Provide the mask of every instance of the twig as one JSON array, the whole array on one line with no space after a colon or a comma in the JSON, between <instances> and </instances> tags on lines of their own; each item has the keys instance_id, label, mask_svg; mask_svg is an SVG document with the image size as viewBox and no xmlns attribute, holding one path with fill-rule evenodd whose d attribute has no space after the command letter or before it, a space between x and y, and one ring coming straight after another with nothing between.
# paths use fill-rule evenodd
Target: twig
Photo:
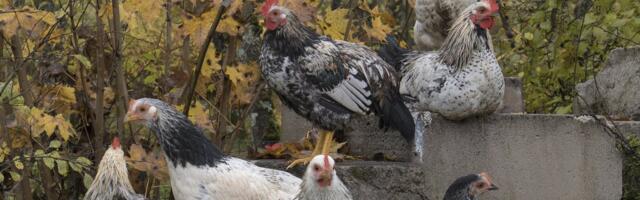
<instances>
[{"instance_id":1,"label":"twig","mask_svg":"<svg viewBox=\"0 0 640 200\"><path fill-rule=\"evenodd\" d=\"M183 114L188 115L192 100L200 73L201 73L202 67L204 63L204 59L210 43L215 33L215 31L222 17L223 13L233 0L223 0L222 4L219 8L217 12L216 18L211 26L203 45L200 50L197 65L194 72L191 77L191 81L188 87L186 95L186 99L184 102L185 104Z\"/></svg>"},{"instance_id":2,"label":"twig","mask_svg":"<svg viewBox=\"0 0 640 200\"><path fill-rule=\"evenodd\" d=\"M172 25L171 12L172 4L171 0L167 0L165 1L166 17L165 22L166 24L165 29L166 27L165 44L164 50L165 52L164 61L164 70L165 78L169 76L171 62L172 36L171 32L172 30Z\"/></svg>"},{"instance_id":3,"label":"twig","mask_svg":"<svg viewBox=\"0 0 640 200\"><path fill-rule=\"evenodd\" d=\"M350 33L351 25L352 27L353 15L352 17L354 8L353 4L353 0L349 0L349 1L347 4L347 5L349 8L348 12L346 16L347 16L348 20L344 36L343 40L346 41L348 41Z\"/></svg>"}]
</instances>

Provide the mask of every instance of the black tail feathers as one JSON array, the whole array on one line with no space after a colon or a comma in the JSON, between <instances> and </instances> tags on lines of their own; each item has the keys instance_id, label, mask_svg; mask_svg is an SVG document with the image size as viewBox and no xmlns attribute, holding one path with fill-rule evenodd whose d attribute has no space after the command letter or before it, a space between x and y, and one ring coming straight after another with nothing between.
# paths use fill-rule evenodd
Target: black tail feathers
<instances>
[{"instance_id":1,"label":"black tail feathers","mask_svg":"<svg viewBox=\"0 0 640 200\"><path fill-rule=\"evenodd\" d=\"M395 91L396 92L390 92L393 94L386 94L384 101L381 106L381 119L380 125L383 127L392 127L400 132L409 144L413 143L415 136L415 123L410 111L403 102L399 94Z\"/></svg>"},{"instance_id":2,"label":"black tail feathers","mask_svg":"<svg viewBox=\"0 0 640 200\"><path fill-rule=\"evenodd\" d=\"M377 53L383 60L392 66L399 72L401 71L402 64L407 55L410 51L409 49L405 49L400 47L397 40L394 36L388 34L386 38L387 42L387 43L381 46Z\"/></svg>"}]
</instances>

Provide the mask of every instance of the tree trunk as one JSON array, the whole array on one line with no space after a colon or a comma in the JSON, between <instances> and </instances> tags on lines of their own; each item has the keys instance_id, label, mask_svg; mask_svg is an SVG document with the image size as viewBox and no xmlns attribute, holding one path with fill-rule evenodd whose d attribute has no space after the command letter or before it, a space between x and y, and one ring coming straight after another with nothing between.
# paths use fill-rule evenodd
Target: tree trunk
<instances>
[{"instance_id":1,"label":"tree trunk","mask_svg":"<svg viewBox=\"0 0 640 200\"><path fill-rule=\"evenodd\" d=\"M19 37L19 34L17 34L11 38L11 47L14 57L15 61L14 65L18 74L18 80L20 87L20 94L23 96L25 105L29 107L33 107L34 103L33 98L31 91L31 84L28 79L27 72L27 65L23 64L26 63L22 54L22 42ZM24 168L20 171L22 171L22 179L20 182L20 190L22 193L22 198L26 200L33 199L31 191L30 183L31 173L31 165L30 160L25 159L23 160ZM29 147L25 147L22 155L30 155L33 150Z\"/></svg>"},{"instance_id":2,"label":"tree trunk","mask_svg":"<svg viewBox=\"0 0 640 200\"><path fill-rule=\"evenodd\" d=\"M116 120L117 126L118 134L120 138L124 138L124 115L126 114L128 97L127 89L124 71L122 65L122 56L123 58L122 49L122 34L120 17L119 4L119 0L112 0L113 14L113 40L114 52L113 54L114 66L116 73L116 86L115 86L117 94L116 107L116 111L118 119Z\"/></svg>"},{"instance_id":3,"label":"tree trunk","mask_svg":"<svg viewBox=\"0 0 640 200\"><path fill-rule=\"evenodd\" d=\"M99 163L104 152L103 142L104 136L104 109L103 111L104 89L104 45L105 41L104 36L104 27L102 23L101 19L99 15L100 7L100 0L96 0L96 20L97 30L96 28L97 45L95 58L96 74L96 101L94 110L95 118L93 126L95 134L94 137L94 147L96 150L96 156L94 162Z\"/></svg>"}]
</instances>

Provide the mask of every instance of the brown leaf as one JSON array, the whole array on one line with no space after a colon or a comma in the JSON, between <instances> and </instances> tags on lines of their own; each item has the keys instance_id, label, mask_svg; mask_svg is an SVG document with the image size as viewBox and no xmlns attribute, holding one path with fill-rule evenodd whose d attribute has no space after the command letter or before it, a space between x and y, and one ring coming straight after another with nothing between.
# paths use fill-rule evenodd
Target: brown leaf
<instances>
[{"instance_id":1,"label":"brown leaf","mask_svg":"<svg viewBox=\"0 0 640 200\"><path fill-rule=\"evenodd\" d=\"M319 2L318 0L298 0L294 1L286 1L284 5L286 7L293 11L301 22L306 24L306 23L315 21L316 14L317 10L317 6Z\"/></svg>"}]
</instances>

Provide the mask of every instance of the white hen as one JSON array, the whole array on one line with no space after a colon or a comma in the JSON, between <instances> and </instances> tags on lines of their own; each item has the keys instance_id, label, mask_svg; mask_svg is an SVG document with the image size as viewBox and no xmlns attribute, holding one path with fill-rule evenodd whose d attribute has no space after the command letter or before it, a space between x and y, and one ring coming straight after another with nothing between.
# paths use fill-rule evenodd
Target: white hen
<instances>
[{"instance_id":1,"label":"white hen","mask_svg":"<svg viewBox=\"0 0 640 200\"><path fill-rule=\"evenodd\" d=\"M491 49L488 30L494 23L492 15L498 12L497 0L483 0L473 4L463 11L454 24L442 47L439 51L427 52L417 52L407 53L396 45L390 48L388 45L380 50L381 56L390 63L402 69L402 78L400 84L400 92L415 110L428 111L438 113L450 120L460 120L468 117L493 113L501 106L504 92L504 80L502 72L494 53ZM409 57L403 59L403 54Z\"/></svg>"},{"instance_id":2,"label":"white hen","mask_svg":"<svg viewBox=\"0 0 640 200\"><path fill-rule=\"evenodd\" d=\"M298 193L301 180L287 172L259 167L245 160L225 155L205 137L200 129L194 126L188 118L171 106L157 99L142 98L137 100L132 100L129 104L129 108L125 121L141 121L155 133L164 152L168 165L172 189L175 198L182 200L211 199L265 200L290 200Z\"/></svg>"},{"instance_id":3,"label":"white hen","mask_svg":"<svg viewBox=\"0 0 640 200\"><path fill-rule=\"evenodd\" d=\"M300 189L300 193L296 196L295 200L351 200L352 198L350 192L338 177L334 168L335 162L329 155L317 155L310 162L306 169Z\"/></svg>"}]
</instances>

